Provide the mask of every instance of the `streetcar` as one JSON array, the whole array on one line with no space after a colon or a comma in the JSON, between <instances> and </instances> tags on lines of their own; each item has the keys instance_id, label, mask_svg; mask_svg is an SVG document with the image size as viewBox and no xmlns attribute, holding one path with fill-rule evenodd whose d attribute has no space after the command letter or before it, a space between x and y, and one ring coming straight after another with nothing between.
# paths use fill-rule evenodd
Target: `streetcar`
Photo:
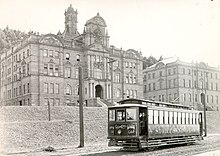
<instances>
[{"instance_id":1,"label":"streetcar","mask_svg":"<svg viewBox=\"0 0 220 156\"><path fill-rule=\"evenodd\" d=\"M136 151L140 149L145 149L156 148L160 146L172 145L183 144L192 144L198 141L203 139L203 126L202 113L187 106L165 102L156 101L140 99L124 99L126 100L119 101L117 105L108 107L108 146L120 146L127 150L132 150Z\"/></svg>"}]
</instances>

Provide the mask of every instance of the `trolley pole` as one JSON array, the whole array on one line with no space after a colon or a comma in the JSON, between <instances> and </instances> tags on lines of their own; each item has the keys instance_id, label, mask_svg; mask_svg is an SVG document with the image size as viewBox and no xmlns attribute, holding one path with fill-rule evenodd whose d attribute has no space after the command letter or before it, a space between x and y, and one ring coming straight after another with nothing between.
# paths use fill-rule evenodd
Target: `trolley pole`
<instances>
[{"instance_id":1,"label":"trolley pole","mask_svg":"<svg viewBox=\"0 0 220 156\"><path fill-rule=\"evenodd\" d=\"M83 73L83 68L79 66L79 115L80 131L80 143L79 147L84 147L84 130L83 115L83 110L84 94L84 88Z\"/></svg>"},{"instance_id":2,"label":"trolley pole","mask_svg":"<svg viewBox=\"0 0 220 156\"><path fill-rule=\"evenodd\" d=\"M205 132L204 136L207 136L207 131L206 118L206 109L205 98L205 94L203 93L201 93L201 100L204 107L204 128Z\"/></svg>"}]
</instances>

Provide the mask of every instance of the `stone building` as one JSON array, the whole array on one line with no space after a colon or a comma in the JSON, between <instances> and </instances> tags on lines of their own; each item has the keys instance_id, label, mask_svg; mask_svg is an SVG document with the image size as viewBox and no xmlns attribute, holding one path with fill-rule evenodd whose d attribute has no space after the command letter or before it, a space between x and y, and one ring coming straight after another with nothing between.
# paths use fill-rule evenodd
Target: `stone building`
<instances>
[{"instance_id":1,"label":"stone building","mask_svg":"<svg viewBox=\"0 0 220 156\"><path fill-rule=\"evenodd\" d=\"M47 105L49 101L51 105L76 105L79 97L78 92L79 84L78 80L79 72L79 66L83 67L84 87L85 98L88 106L94 104L94 100L101 105L110 101L112 93L115 101L130 97L136 97L143 98L143 84L142 53L131 49L125 51L120 48L116 48L113 46L109 46L109 36L106 23L99 13L95 16L87 21L82 34L77 31L77 11L70 5L65 12L65 29L63 33L59 31L56 35L52 34L40 35L37 33L30 32L29 37L20 42L17 46L6 52L1 55L0 65L1 79L0 87L1 105ZM113 72L113 85L111 83L111 72ZM113 86L113 94L111 91L111 86ZM111 61L113 65L111 69Z\"/></svg>"},{"instance_id":2,"label":"stone building","mask_svg":"<svg viewBox=\"0 0 220 156\"><path fill-rule=\"evenodd\" d=\"M201 93L205 93L206 99L207 109L218 110L220 107L220 72L219 68L211 67L204 63L203 62L199 63L188 63L180 61L178 58L169 58L161 61L143 71L144 77L144 97L147 99L154 99L152 100L171 102L184 104L185 105L192 106L197 109L201 109L204 107L201 103Z\"/></svg>"}]
</instances>

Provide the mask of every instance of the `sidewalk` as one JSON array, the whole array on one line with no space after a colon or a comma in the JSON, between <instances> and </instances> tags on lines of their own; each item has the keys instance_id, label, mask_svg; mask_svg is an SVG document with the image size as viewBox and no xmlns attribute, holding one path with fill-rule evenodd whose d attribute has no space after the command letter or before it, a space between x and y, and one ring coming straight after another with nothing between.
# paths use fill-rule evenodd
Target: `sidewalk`
<instances>
[{"instance_id":1,"label":"sidewalk","mask_svg":"<svg viewBox=\"0 0 220 156\"><path fill-rule=\"evenodd\" d=\"M76 156L90 154L98 153L115 151L121 149L118 147L108 147L107 144L99 144L101 143L97 144L85 145L84 147L80 148L76 147L78 146L60 147L52 147L56 150L55 151L49 152L44 151L44 148L34 149L8 149L7 151L1 152L0 153L1 156L13 155L18 156L55 156L66 155L64 156L72 155Z\"/></svg>"},{"instance_id":2,"label":"sidewalk","mask_svg":"<svg viewBox=\"0 0 220 156\"><path fill-rule=\"evenodd\" d=\"M204 153L193 155L196 156L220 156L220 150L215 150L217 151L212 151Z\"/></svg>"}]
</instances>

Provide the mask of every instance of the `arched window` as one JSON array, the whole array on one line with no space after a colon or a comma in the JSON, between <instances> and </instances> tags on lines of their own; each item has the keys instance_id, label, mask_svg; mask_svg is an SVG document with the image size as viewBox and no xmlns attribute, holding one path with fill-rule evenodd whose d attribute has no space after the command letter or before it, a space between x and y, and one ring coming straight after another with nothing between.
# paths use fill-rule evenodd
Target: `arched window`
<instances>
[{"instance_id":1,"label":"arched window","mask_svg":"<svg viewBox=\"0 0 220 156\"><path fill-rule=\"evenodd\" d=\"M120 89L117 89L116 93L116 97L119 98L120 96L120 91L121 93Z\"/></svg>"},{"instance_id":2,"label":"arched window","mask_svg":"<svg viewBox=\"0 0 220 156\"><path fill-rule=\"evenodd\" d=\"M79 86L78 84L75 88L75 94L78 95L79 95Z\"/></svg>"},{"instance_id":3,"label":"arched window","mask_svg":"<svg viewBox=\"0 0 220 156\"><path fill-rule=\"evenodd\" d=\"M133 90L130 90L130 98L134 97L133 96Z\"/></svg>"},{"instance_id":4,"label":"arched window","mask_svg":"<svg viewBox=\"0 0 220 156\"><path fill-rule=\"evenodd\" d=\"M67 85L65 89L65 94L67 95L71 95L72 94L71 87L70 85Z\"/></svg>"},{"instance_id":5,"label":"arched window","mask_svg":"<svg viewBox=\"0 0 220 156\"><path fill-rule=\"evenodd\" d=\"M129 90L126 90L126 93L128 99L129 97Z\"/></svg>"}]
</instances>

